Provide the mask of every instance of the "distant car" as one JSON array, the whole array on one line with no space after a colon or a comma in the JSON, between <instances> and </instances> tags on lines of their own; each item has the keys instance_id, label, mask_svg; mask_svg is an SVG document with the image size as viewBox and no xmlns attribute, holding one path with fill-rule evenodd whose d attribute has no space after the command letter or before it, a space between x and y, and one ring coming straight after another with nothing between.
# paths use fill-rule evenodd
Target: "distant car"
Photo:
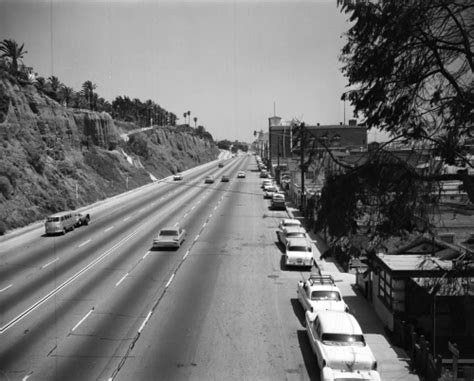
<instances>
[{"instance_id":1,"label":"distant car","mask_svg":"<svg viewBox=\"0 0 474 381\"><path fill-rule=\"evenodd\" d=\"M271 205L270 206L272 210L286 210L286 208L285 195L280 193L276 193L272 195Z\"/></svg>"},{"instance_id":2,"label":"distant car","mask_svg":"<svg viewBox=\"0 0 474 381\"><path fill-rule=\"evenodd\" d=\"M224 163L222 162L221 161L218 165L219 169L220 168L224 167Z\"/></svg>"},{"instance_id":3,"label":"distant car","mask_svg":"<svg viewBox=\"0 0 474 381\"><path fill-rule=\"evenodd\" d=\"M229 182L229 176L225 175L224 174L221 178L221 182Z\"/></svg>"},{"instance_id":4,"label":"distant car","mask_svg":"<svg viewBox=\"0 0 474 381\"><path fill-rule=\"evenodd\" d=\"M246 173L243 171L239 171L237 175L237 178L244 178L246 177Z\"/></svg>"},{"instance_id":5,"label":"distant car","mask_svg":"<svg viewBox=\"0 0 474 381\"><path fill-rule=\"evenodd\" d=\"M288 226L281 230L279 228L277 231L277 237L279 242L285 247L288 240L288 239L295 238L305 238L310 239L305 229L301 226Z\"/></svg>"},{"instance_id":6,"label":"distant car","mask_svg":"<svg viewBox=\"0 0 474 381\"><path fill-rule=\"evenodd\" d=\"M164 248L168 247L173 248L179 248L184 241L186 236L186 230L177 225L172 227L167 227L160 230L158 234L153 241L153 248Z\"/></svg>"},{"instance_id":7,"label":"distant car","mask_svg":"<svg viewBox=\"0 0 474 381\"><path fill-rule=\"evenodd\" d=\"M207 183L214 183L214 181L215 181L213 176L209 175L208 177L207 175L204 182Z\"/></svg>"},{"instance_id":8,"label":"distant car","mask_svg":"<svg viewBox=\"0 0 474 381\"><path fill-rule=\"evenodd\" d=\"M313 314L306 312L306 330L311 347L316 356L320 371L320 381L349 380L365 380L380 381L380 376L377 370L377 362L371 350L366 342L362 331L359 324L353 315L345 312L333 311L319 311L312 320Z\"/></svg>"},{"instance_id":9,"label":"distant car","mask_svg":"<svg viewBox=\"0 0 474 381\"><path fill-rule=\"evenodd\" d=\"M273 186L266 186L264 189L264 193L263 198L266 199L271 199L274 194L278 192L278 190L275 186L271 185Z\"/></svg>"},{"instance_id":10,"label":"distant car","mask_svg":"<svg viewBox=\"0 0 474 381\"><path fill-rule=\"evenodd\" d=\"M265 187L266 186L271 186L273 185L273 181L270 179L265 179L262 181L261 188L264 189Z\"/></svg>"},{"instance_id":11,"label":"distant car","mask_svg":"<svg viewBox=\"0 0 474 381\"><path fill-rule=\"evenodd\" d=\"M281 229L282 229L288 226L301 226L301 222L297 219L285 218L280 221L278 228Z\"/></svg>"},{"instance_id":12,"label":"distant car","mask_svg":"<svg viewBox=\"0 0 474 381\"><path fill-rule=\"evenodd\" d=\"M301 266L312 267L314 262L313 246L311 242L308 238L290 238L286 240L285 252L284 257L286 266Z\"/></svg>"},{"instance_id":13,"label":"distant car","mask_svg":"<svg viewBox=\"0 0 474 381\"><path fill-rule=\"evenodd\" d=\"M183 175L180 173L178 173L173 176L174 181L179 181L183 179Z\"/></svg>"},{"instance_id":14,"label":"distant car","mask_svg":"<svg viewBox=\"0 0 474 381\"><path fill-rule=\"evenodd\" d=\"M269 175L267 171L266 170L262 170L260 173L260 176L258 177L263 178L268 178Z\"/></svg>"},{"instance_id":15,"label":"distant car","mask_svg":"<svg viewBox=\"0 0 474 381\"><path fill-rule=\"evenodd\" d=\"M349 312L349 308L344 301L342 295L333 278L331 275L325 275L311 274L306 281L298 281L297 288L297 297L303 309L317 314L318 311L327 310L345 312Z\"/></svg>"},{"instance_id":16,"label":"distant car","mask_svg":"<svg viewBox=\"0 0 474 381\"><path fill-rule=\"evenodd\" d=\"M75 213L75 217L74 215L75 221L75 227L86 226L89 224L90 220L90 215L88 214L79 213Z\"/></svg>"}]
</instances>

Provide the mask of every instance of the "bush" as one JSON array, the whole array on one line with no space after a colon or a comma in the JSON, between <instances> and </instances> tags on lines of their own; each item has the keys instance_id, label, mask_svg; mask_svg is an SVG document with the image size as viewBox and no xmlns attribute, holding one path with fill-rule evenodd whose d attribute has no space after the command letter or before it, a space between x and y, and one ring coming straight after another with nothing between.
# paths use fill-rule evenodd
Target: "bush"
<instances>
[{"instance_id":1,"label":"bush","mask_svg":"<svg viewBox=\"0 0 474 381\"><path fill-rule=\"evenodd\" d=\"M8 178L4 176L0 176L0 193L6 198L4 199L9 199L11 195L12 191L12 187L10 182Z\"/></svg>"}]
</instances>

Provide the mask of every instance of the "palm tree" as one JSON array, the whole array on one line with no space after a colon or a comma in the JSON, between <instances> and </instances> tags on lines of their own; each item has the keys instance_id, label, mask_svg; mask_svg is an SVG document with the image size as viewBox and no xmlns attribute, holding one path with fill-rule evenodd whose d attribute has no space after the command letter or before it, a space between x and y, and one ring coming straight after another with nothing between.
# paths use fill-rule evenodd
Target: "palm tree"
<instances>
[{"instance_id":1,"label":"palm tree","mask_svg":"<svg viewBox=\"0 0 474 381\"><path fill-rule=\"evenodd\" d=\"M186 124L186 122L187 112L186 112L184 113L183 114L184 120L184 124Z\"/></svg>"},{"instance_id":2,"label":"palm tree","mask_svg":"<svg viewBox=\"0 0 474 381\"><path fill-rule=\"evenodd\" d=\"M82 87L83 93L87 103L88 103L90 109L92 110L93 106L94 95L94 91L97 87L95 83L94 85L90 80L83 82Z\"/></svg>"},{"instance_id":3,"label":"palm tree","mask_svg":"<svg viewBox=\"0 0 474 381\"><path fill-rule=\"evenodd\" d=\"M69 105L70 101L71 101L74 94L74 90L70 87L68 87L64 85L62 85L60 91L60 96L61 102L64 102L64 104L67 108Z\"/></svg>"},{"instance_id":4,"label":"palm tree","mask_svg":"<svg viewBox=\"0 0 474 381\"><path fill-rule=\"evenodd\" d=\"M10 70L15 76L18 72L18 62L21 61L24 56L27 52L24 48L24 43L20 46L12 39L4 39L0 44L0 50L2 53L1 58L7 58L10 62Z\"/></svg>"},{"instance_id":5,"label":"palm tree","mask_svg":"<svg viewBox=\"0 0 474 381\"><path fill-rule=\"evenodd\" d=\"M197 127L197 122L198 118L196 117L194 117L193 120L195 124L195 127Z\"/></svg>"},{"instance_id":6,"label":"palm tree","mask_svg":"<svg viewBox=\"0 0 474 381\"><path fill-rule=\"evenodd\" d=\"M57 76L51 76L48 78L49 84L50 86L54 96L55 100L58 100L59 96L58 92L61 87L61 83Z\"/></svg>"},{"instance_id":7,"label":"palm tree","mask_svg":"<svg viewBox=\"0 0 474 381\"><path fill-rule=\"evenodd\" d=\"M190 119L191 111L188 110L187 112L188 118L188 125L190 125Z\"/></svg>"}]
</instances>

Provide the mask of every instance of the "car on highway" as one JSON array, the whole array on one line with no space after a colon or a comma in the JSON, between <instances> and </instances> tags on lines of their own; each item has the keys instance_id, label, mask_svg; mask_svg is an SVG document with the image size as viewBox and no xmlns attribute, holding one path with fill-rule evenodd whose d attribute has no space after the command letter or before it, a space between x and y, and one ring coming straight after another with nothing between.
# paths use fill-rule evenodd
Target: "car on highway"
<instances>
[{"instance_id":1,"label":"car on highway","mask_svg":"<svg viewBox=\"0 0 474 381\"><path fill-rule=\"evenodd\" d=\"M312 267L314 262L313 251L313 246L311 242L308 238L303 238L290 238L286 240L284 258L286 266L299 266Z\"/></svg>"},{"instance_id":2,"label":"car on highway","mask_svg":"<svg viewBox=\"0 0 474 381\"><path fill-rule=\"evenodd\" d=\"M173 178L174 181L179 181L183 180L183 175L180 173L178 173L174 175Z\"/></svg>"},{"instance_id":3,"label":"car on highway","mask_svg":"<svg viewBox=\"0 0 474 381\"><path fill-rule=\"evenodd\" d=\"M230 179L228 175L223 175L221 178L221 182L229 182Z\"/></svg>"},{"instance_id":4,"label":"car on highway","mask_svg":"<svg viewBox=\"0 0 474 381\"><path fill-rule=\"evenodd\" d=\"M76 223L76 219L74 213L71 211L64 211L66 212L61 212L48 216L45 221L45 235L54 234L66 234L66 232L74 230Z\"/></svg>"},{"instance_id":5,"label":"car on highway","mask_svg":"<svg viewBox=\"0 0 474 381\"><path fill-rule=\"evenodd\" d=\"M85 214L77 212L74 214L75 222L75 227L86 226L89 224L90 220L90 215L86 213L87 214Z\"/></svg>"},{"instance_id":6,"label":"car on highway","mask_svg":"<svg viewBox=\"0 0 474 381\"><path fill-rule=\"evenodd\" d=\"M277 233L277 237L279 242L284 246L286 246L287 240L293 238L303 238L310 239L307 234L306 229L301 226L288 226L283 229L278 229L276 233Z\"/></svg>"},{"instance_id":7,"label":"car on highway","mask_svg":"<svg viewBox=\"0 0 474 381\"><path fill-rule=\"evenodd\" d=\"M178 225L176 226L162 228L159 232L154 238L152 248L179 248L185 240L186 234L186 230Z\"/></svg>"},{"instance_id":8,"label":"car on highway","mask_svg":"<svg viewBox=\"0 0 474 381\"><path fill-rule=\"evenodd\" d=\"M239 171L237 175L237 178L244 178L246 177L246 173L243 171Z\"/></svg>"},{"instance_id":9,"label":"car on highway","mask_svg":"<svg viewBox=\"0 0 474 381\"><path fill-rule=\"evenodd\" d=\"M278 229L282 229L289 226L302 226L300 221L298 219L290 218L285 218L279 221Z\"/></svg>"},{"instance_id":10,"label":"car on highway","mask_svg":"<svg viewBox=\"0 0 474 381\"><path fill-rule=\"evenodd\" d=\"M311 274L306 281L298 281L297 286L297 297L302 307L305 311L309 311L315 313L322 310L327 310L345 312L349 312L349 309L343 298L340 290L337 286L332 276L328 275Z\"/></svg>"},{"instance_id":11,"label":"car on highway","mask_svg":"<svg viewBox=\"0 0 474 381\"><path fill-rule=\"evenodd\" d=\"M273 210L286 210L286 204L285 195L281 193L274 193L272 196L270 207Z\"/></svg>"},{"instance_id":12,"label":"car on highway","mask_svg":"<svg viewBox=\"0 0 474 381\"><path fill-rule=\"evenodd\" d=\"M377 370L377 362L371 350L366 341L360 326L354 316L349 313L337 311L320 311L315 316L313 320L311 312L306 312L306 329L308 338L312 349L316 356L320 371L320 380L324 381L345 380L365 380L380 381L380 376Z\"/></svg>"},{"instance_id":13,"label":"car on highway","mask_svg":"<svg viewBox=\"0 0 474 381\"><path fill-rule=\"evenodd\" d=\"M218 165L219 168L223 168L224 167L224 163L222 162L221 161Z\"/></svg>"},{"instance_id":14,"label":"car on highway","mask_svg":"<svg viewBox=\"0 0 474 381\"><path fill-rule=\"evenodd\" d=\"M214 181L215 181L213 176L209 175L207 177L206 175L204 182L207 183L214 183Z\"/></svg>"}]
</instances>

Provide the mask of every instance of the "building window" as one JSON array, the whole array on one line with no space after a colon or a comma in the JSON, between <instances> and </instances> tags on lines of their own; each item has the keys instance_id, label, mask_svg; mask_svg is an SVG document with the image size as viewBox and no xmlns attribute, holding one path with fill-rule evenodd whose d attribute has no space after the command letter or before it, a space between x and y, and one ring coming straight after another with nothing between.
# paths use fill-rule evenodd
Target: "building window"
<instances>
[{"instance_id":1,"label":"building window","mask_svg":"<svg viewBox=\"0 0 474 381\"><path fill-rule=\"evenodd\" d=\"M379 296L386 305L392 310L393 304L392 281L390 274L389 274L385 271L381 270L379 274Z\"/></svg>"}]
</instances>

